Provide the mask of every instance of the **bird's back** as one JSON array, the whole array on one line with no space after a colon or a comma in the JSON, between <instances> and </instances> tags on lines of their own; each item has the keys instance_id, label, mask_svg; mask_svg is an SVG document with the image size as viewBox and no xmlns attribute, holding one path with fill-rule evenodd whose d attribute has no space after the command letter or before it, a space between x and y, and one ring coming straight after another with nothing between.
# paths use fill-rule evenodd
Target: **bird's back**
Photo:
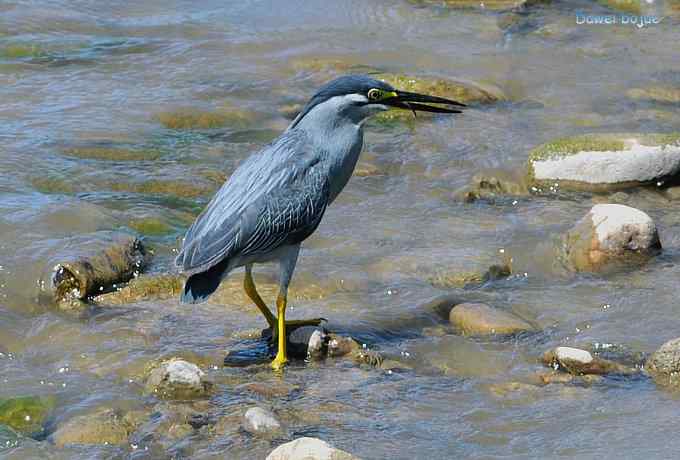
<instances>
[{"instance_id":1,"label":"bird's back","mask_svg":"<svg viewBox=\"0 0 680 460\"><path fill-rule=\"evenodd\" d=\"M271 144L251 156L238 167L216 194L188 231L183 242L182 249L176 259L176 264L189 275L205 271L229 259L270 251L296 238L305 238L316 228L327 203L328 185L323 163L324 154L314 147L304 132L299 130L290 130L285 132Z\"/></svg>"}]
</instances>

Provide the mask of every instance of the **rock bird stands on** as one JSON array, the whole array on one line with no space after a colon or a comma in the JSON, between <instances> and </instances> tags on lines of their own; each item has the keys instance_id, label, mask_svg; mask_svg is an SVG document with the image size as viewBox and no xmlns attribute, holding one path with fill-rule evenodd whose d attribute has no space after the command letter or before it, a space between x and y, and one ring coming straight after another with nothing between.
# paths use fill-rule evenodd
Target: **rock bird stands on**
<instances>
[{"instance_id":1,"label":"rock bird stands on","mask_svg":"<svg viewBox=\"0 0 680 460\"><path fill-rule=\"evenodd\" d=\"M350 75L338 78L326 84L315 94L286 130L278 138L242 163L221 188L187 232L175 263L189 275L180 298L183 303L199 303L205 301L218 287L221 281L236 267L245 266L244 290L263 314L278 340L278 350L271 367L281 369L287 361L286 348L286 327L310 324L318 325L321 320L285 321L288 288L296 265L301 243L316 230L328 205L332 203L350 179L363 146L363 122L372 115L393 108L441 113L461 113L455 107L465 107L461 103L443 98L400 91L383 82L362 75ZM277 261L280 265L280 290L276 301L277 315L273 314L257 292L252 276L252 264ZM423 103L445 104L450 107L432 106Z\"/></svg>"}]
</instances>

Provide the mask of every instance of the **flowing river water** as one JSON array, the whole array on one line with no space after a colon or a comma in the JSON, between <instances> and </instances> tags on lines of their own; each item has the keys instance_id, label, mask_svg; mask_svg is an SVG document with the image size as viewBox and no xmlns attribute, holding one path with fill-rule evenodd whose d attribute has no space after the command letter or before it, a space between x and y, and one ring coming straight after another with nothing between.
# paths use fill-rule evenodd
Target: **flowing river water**
<instances>
[{"instance_id":1,"label":"flowing river water","mask_svg":"<svg viewBox=\"0 0 680 460\"><path fill-rule=\"evenodd\" d=\"M680 401L645 377L609 378L591 385L535 385L504 391L542 369L539 356L554 345L591 344L647 354L680 331L676 288L680 274L680 202L652 189L627 192L624 202L644 210L657 222L664 252L639 269L604 276L569 273L555 259L560 236L606 195L541 195L467 203L454 196L477 172L490 168L524 171L529 149L554 138L588 132L672 132L680 127L679 105L626 98L627 90L658 84L680 86L680 26L676 15L645 27L577 24L575 10L602 14L611 11L591 2L554 1L517 13L448 8L444 3L394 0L288 1L129 1L3 0L0 4L0 399L34 394L55 398L42 432L0 452L5 458L264 458L278 443L304 435L319 437L364 459L574 457L669 458L680 449L676 433ZM141 234L155 254L149 272L168 273L181 236L223 180L248 154L276 137L289 123L282 109L303 101L339 68L378 70L492 83L504 90L507 102L473 107L457 117L421 117L413 123L367 124L362 174L354 176L303 249L296 275L298 289L291 317L325 316L329 328L357 337L369 347L399 359L406 368L392 372L342 360L292 364L280 378L265 363L238 368L221 366L226 351L262 347L243 333L265 326L256 309L246 303L180 305L177 298L68 312L38 300L39 282L53 257L77 239L112 230ZM172 436L158 418L167 404L143 392L143 374L148 363L177 354L201 364L215 384L215 392L198 408L219 422ZM505 338L462 337L422 306L443 294L484 302L530 319L541 332ZM121 445L56 446L50 435L67 420L101 406L148 411L148 419ZM285 432L272 441L240 431L238 414L256 404L271 408L284 420ZM512 257L512 276L463 288L446 280L456 274L482 269ZM219 117L187 130L176 114L207 112ZM247 390L253 381L275 389L273 396ZM275 274L274 268L261 267L260 274Z\"/></svg>"}]
</instances>

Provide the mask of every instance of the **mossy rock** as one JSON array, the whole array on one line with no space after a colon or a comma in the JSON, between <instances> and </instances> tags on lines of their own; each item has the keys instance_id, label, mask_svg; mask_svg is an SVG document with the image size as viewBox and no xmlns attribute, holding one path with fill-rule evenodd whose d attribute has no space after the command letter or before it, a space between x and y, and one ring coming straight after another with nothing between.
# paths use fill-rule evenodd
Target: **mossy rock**
<instances>
[{"instance_id":1,"label":"mossy rock","mask_svg":"<svg viewBox=\"0 0 680 460\"><path fill-rule=\"evenodd\" d=\"M377 71L376 68L356 60L350 57L345 58L337 57L322 57L313 56L309 57L302 57L291 60L290 65L294 71L301 72L307 72L315 74L320 74L324 79L334 75L353 73L373 73Z\"/></svg>"},{"instance_id":2,"label":"mossy rock","mask_svg":"<svg viewBox=\"0 0 680 460\"><path fill-rule=\"evenodd\" d=\"M143 182L132 183L120 182L112 182L107 184L103 184L103 189L108 189L119 192L128 192L146 194L156 194L169 195L187 198L193 198L209 194L215 188L195 182L172 180L151 179Z\"/></svg>"},{"instance_id":3,"label":"mossy rock","mask_svg":"<svg viewBox=\"0 0 680 460\"><path fill-rule=\"evenodd\" d=\"M655 102L665 104L680 104L680 88L656 85L642 88L634 88L627 91L626 96L631 99Z\"/></svg>"},{"instance_id":4,"label":"mossy rock","mask_svg":"<svg viewBox=\"0 0 680 460\"><path fill-rule=\"evenodd\" d=\"M149 217L145 218L133 219L127 224L130 228L143 235L149 235L154 236L167 234L173 231L173 228L164 221L154 217Z\"/></svg>"},{"instance_id":5,"label":"mossy rock","mask_svg":"<svg viewBox=\"0 0 680 460\"><path fill-rule=\"evenodd\" d=\"M484 271L452 272L441 270L426 278L429 283L434 287L442 289L471 287L480 285L487 282L506 278L511 275L512 271L511 267L509 263L490 266L488 270Z\"/></svg>"},{"instance_id":6,"label":"mossy rock","mask_svg":"<svg viewBox=\"0 0 680 460\"><path fill-rule=\"evenodd\" d=\"M16 398L4 399L0 399L0 424L4 424L17 431L26 434L32 434L42 430L42 426L50 411L54 408L56 400L54 397L25 396Z\"/></svg>"},{"instance_id":7,"label":"mossy rock","mask_svg":"<svg viewBox=\"0 0 680 460\"><path fill-rule=\"evenodd\" d=\"M47 52L41 45L25 43L15 43L6 45L4 47L0 47L0 58L11 59L34 58L43 57L47 56Z\"/></svg>"},{"instance_id":8,"label":"mossy rock","mask_svg":"<svg viewBox=\"0 0 680 460\"><path fill-rule=\"evenodd\" d=\"M162 152L158 149L146 148L129 148L101 146L85 146L81 147L71 147L63 150L64 154L71 157L86 159L104 160L111 161L145 161L156 160L162 156Z\"/></svg>"},{"instance_id":9,"label":"mossy rock","mask_svg":"<svg viewBox=\"0 0 680 460\"><path fill-rule=\"evenodd\" d=\"M480 172L474 175L470 184L462 189L457 191L454 196L459 199L466 202L474 202L480 200L494 201L500 198L525 196L529 194L526 178L519 173L496 169L489 169Z\"/></svg>"},{"instance_id":10,"label":"mossy rock","mask_svg":"<svg viewBox=\"0 0 680 460\"><path fill-rule=\"evenodd\" d=\"M680 133L653 134L608 133L606 134L592 134L558 139L534 148L528 155L527 174L527 182L532 185L532 191L537 192L549 187L553 192L558 189L602 191L627 188L645 183L655 182L676 175L680 170Z\"/></svg>"},{"instance_id":11,"label":"mossy rock","mask_svg":"<svg viewBox=\"0 0 680 460\"><path fill-rule=\"evenodd\" d=\"M619 11L638 15L643 13L643 2L640 0L599 0L599 3L611 9Z\"/></svg>"},{"instance_id":12,"label":"mossy rock","mask_svg":"<svg viewBox=\"0 0 680 460\"><path fill-rule=\"evenodd\" d=\"M195 108L180 108L171 111L159 112L156 116L157 119L165 128L177 130L194 130L222 128L228 126L232 126L241 127L246 126L254 121L254 114L237 108L224 108L219 110L211 111L203 110Z\"/></svg>"},{"instance_id":13,"label":"mossy rock","mask_svg":"<svg viewBox=\"0 0 680 460\"><path fill-rule=\"evenodd\" d=\"M118 445L125 444L129 437L148 416L146 412L141 410L124 413L118 409L104 408L91 413L74 417L63 423L51 437L56 446L61 447L68 445Z\"/></svg>"}]
</instances>

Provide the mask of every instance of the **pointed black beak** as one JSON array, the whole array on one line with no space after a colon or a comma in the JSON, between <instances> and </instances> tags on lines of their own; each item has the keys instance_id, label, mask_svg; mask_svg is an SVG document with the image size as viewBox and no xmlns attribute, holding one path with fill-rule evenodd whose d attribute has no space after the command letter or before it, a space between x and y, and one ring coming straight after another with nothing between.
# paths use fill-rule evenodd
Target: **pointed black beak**
<instances>
[{"instance_id":1,"label":"pointed black beak","mask_svg":"<svg viewBox=\"0 0 680 460\"><path fill-rule=\"evenodd\" d=\"M462 111L452 107L458 107L463 108L467 106L459 102L444 98L402 91L396 91L396 97L385 99L380 103L394 107L415 111L420 111L438 113L462 113ZM435 106L426 105L425 103L442 104L450 107Z\"/></svg>"}]
</instances>

